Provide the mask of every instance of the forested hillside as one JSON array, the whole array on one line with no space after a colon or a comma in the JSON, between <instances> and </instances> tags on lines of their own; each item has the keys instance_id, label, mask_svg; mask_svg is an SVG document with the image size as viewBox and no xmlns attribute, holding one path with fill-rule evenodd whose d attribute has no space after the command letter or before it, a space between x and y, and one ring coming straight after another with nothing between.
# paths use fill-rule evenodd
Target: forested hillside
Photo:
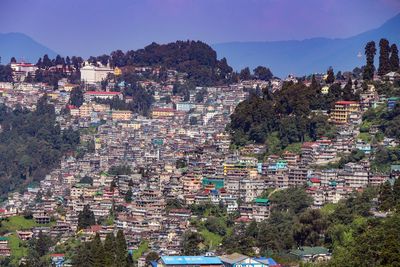
<instances>
[{"instance_id":1,"label":"forested hillside","mask_svg":"<svg viewBox=\"0 0 400 267\"><path fill-rule=\"evenodd\" d=\"M173 43L160 45L155 43L149 45L142 49L136 50L130 50L125 53L120 50L115 51L108 55L104 55L96 57L90 57L88 62L101 62L106 65L109 60L111 65L116 67L135 66L157 66L174 69L180 72L184 72L188 74L188 78L197 85L215 85L215 83L225 83L230 79L233 70L227 63L225 58L218 60L216 52L208 45L200 41L177 41Z\"/></svg>"},{"instance_id":2,"label":"forested hillside","mask_svg":"<svg viewBox=\"0 0 400 267\"><path fill-rule=\"evenodd\" d=\"M48 172L58 164L61 157L65 152L73 150L80 143L79 132L69 129L62 132L55 121L55 113L54 106L47 103L47 97L45 96L38 100L36 111L32 112L22 107L18 107L12 110L3 105L0 105L0 123L1 127L0 138L0 197L5 197L7 193L16 189L23 185L27 185L33 182L37 182L43 178Z\"/></svg>"},{"instance_id":3,"label":"forested hillside","mask_svg":"<svg viewBox=\"0 0 400 267\"><path fill-rule=\"evenodd\" d=\"M284 148L291 144L310 140L314 140L323 136L331 137L334 132L334 127L327 122L328 117L322 114L310 112L313 110L328 110L332 108L335 102L340 99L349 100L354 100L359 97L351 91L351 80L349 80L347 85L342 89L339 84L335 83L330 86L329 93L325 95L320 94L320 85L313 79L312 84L308 87L301 83L288 82L284 84L282 90L272 93L267 89L262 92L253 92L248 99L238 105L231 117L231 123L229 127L233 138L232 142L236 145L244 145L250 142L269 144L269 149L279 149Z\"/></svg>"}]
</instances>

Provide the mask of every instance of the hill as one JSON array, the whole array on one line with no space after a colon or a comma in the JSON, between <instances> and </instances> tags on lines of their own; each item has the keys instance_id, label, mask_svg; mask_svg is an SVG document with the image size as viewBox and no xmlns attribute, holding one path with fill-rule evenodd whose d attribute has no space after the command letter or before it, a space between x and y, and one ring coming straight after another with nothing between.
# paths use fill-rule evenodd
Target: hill
<instances>
[{"instance_id":1,"label":"hill","mask_svg":"<svg viewBox=\"0 0 400 267\"><path fill-rule=\"evenodd\" d=\"M37 42L30 37L24 34L20 33L0 33L0 51L1 63L4 64L8 63L13 56L18 60L22 59L28 62L36 63L36 62L40 56L41 58L44 54L48 54L50 58L54 58L56 56L56 52Z\"/></svg>"},{"instance_id":2,"label":"hill","mask_svg":"<svg viewBox=\"0 0 400 267\"><path fill-rule=\"evenodd\" d=\"M284 77L291 72L299 76L312 73L321 72L325 72L330 65L336 70L352 70L354 67L363 65L365 61L364 52L364 47L367 42L373 40L378 43L381 38L386 38L392 43L400 44L400 14L385 22L381 27L347 38L339 39L319 38L315 38L298 41L297 40L264 42L235 42L215 44L211 46L216 50L219 57L226 57L229 61L232 67L238 70L248 66L252 69L259 65L268 66L276 76ZM363 57L357 56L360 51Z\"/></svg>"}]
</instances>

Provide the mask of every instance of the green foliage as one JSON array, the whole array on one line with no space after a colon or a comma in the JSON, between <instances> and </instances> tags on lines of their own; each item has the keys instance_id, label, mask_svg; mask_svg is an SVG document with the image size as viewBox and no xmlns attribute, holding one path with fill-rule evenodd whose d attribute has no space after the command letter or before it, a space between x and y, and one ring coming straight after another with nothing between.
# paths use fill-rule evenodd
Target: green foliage
<instances>
[{"instance_id":1,"label":"green foliage","mask_svg":"<svg viewBox=\"0 0 400 267\"><path fill-rule=\"evenodd\" d=\"M218 235L223 236L226 234L226 226L222 220L221 219L214 216L209 216L211 217L208 217L205 223L205 228L209 231Z\"/></svg>"},{"instance_id":2,"label":"green foliage","mask_svg":"<svg viewBox=\"0 0 400 267\"><path fill-rule=\"evenodd\" d=\"M55 115L54 106L47 103L47 96L40 98L37 104L37 108L35 112L31 112L19 106L12 110L3 105L0 105L0 122L2 129L0 136L0 196L4 197L8 192L25 186L32 182L38 182L52 169L58 165L59 161L63 154L76 148L79 143L79 133L70 129L66 129L63 133L55 120Z\"/></svg>"},{"instance_id":3,"label":"green foliage","mask_svg":"<svg viewBox=\"0 0 400 267\"><path fill-rule=\"evenodd\" d=\"M13 82L12 70L10 66L11 65L0 65L0 82Z\"/></svg>"},{"instance_id":4,"label":"green foliage","mask_svg":"<svg viewBox=\"0 0 400 267\"><path fill-rule=\"evenodd\" d=\"M161 45L154 43L154 42L143 49L127 51L125 54L120 49L111 53L111 64L118 67L129 66L159 66L170 69L174 69L180 72L187 73L188 80L199 86L207 86L224 83L229 80L233 70L227 63L225 58L218 60L216 52L211 47L204 43L199 41L176 41L178 42Z\"/></svg>"},{"instance_id":5,"label":"green foliage","mask_svg":"<svg viewBox=\"0 0 400 267\"><path fill-rule=\"evenodd\" d=\"M83 92L81 88L82 87L76 87L72 89L70 94L70 98L69 100L70 104L76 107L80 107L83 103L84 101L84 97Z\"/></svg>"},{"instance_id":6,"label":"green foliage","mask_svg":"<svg viewBox=\"0 0 400 267\"><path fill-rule=\"evenodd\" d=\"M79 213L78 218L78 229L85 229L95 224L96 223L94 214L91 210L89 205L85 205L82 211Z\"/></svg>"},{"instance_id":7,"label":"green foliage","mask_svg":"<svg viewBox=\"0 0 400 267\"><path fill-rule=\"evenodd\" d=\"M327 116L311 113L311 109L322 108L324 101L320 100L319 85L314 82L310 87L300 84L286 83L281 90L272 95L268 90L265 90L262 97L250 92L249 98L239 104L231 116L231 122L228 128L230 130L233 144L240 146L253 142L258 143L266 143L268 151L275 152L285 148L290 144L302 142L310 139L314 140L323 136L332 137L335 132L334 127L329 125L327 120ZM334 98L330 101L334 102L338 98ZM341 97L341 90L339 85L340 93L338 97Z\"/></svg>"},{"instance_id":8,"label":"green foliage","mask_svg":"<svg viewBox=\"0 0 400 267\"><path fill-rule=\"evenodd\" d=\"M93 183L93 178L92 178L89 176L86 175L78 182L84 184L88 184L92 185Z\"/></svg>"},{"instance_id":9,"label":"green foliage","mask_svg":"<svg viewBox=\"0 0 400 267\"><path fill-rule=\"evenodd\" d=\"M366 44L365 48L366 62L366 66L364 67L363 74L363 79L366 80L372 80L375 69L374 63L374 59L376 52L375 42L373 41L371 41Z\"/></svg>"},{"instance_id":10,"label":"green foliage","mask_svg":"<svg viewBox=\"0 0 400 267\"><path fill-rule=\"evenodd\" d=\"M132 195L133 197L132 191L130 188L125 195L124 198L124 200L128 203L132 202Z\"/></svg>"},{"instance_id":11,"label":"green foliage","mask_svg":"<svg viewBox=\"0 0 400 267\"><path fill-rule=\"evenodd\" d=\"M182 254L185 255L200 255L202 252L202 248L204 240L204 239L199 233L190 231L186 231L183 236L181 245L182 247Z\"/></svg>"},{"instance_id":12,"label":"green foliage","mask_svg":"<svg viewBox=\"0 0 400 267\"><path fill-rule=\"evenodd\" d=\"M118 231L116 239L112 233L107 235L104 244L101 242L99 234L96 234L94 238L90 242L86 242L80 245L75 249L75 253L72 259L73 263L73 266L96 267L101 267L105 266L114 267L125 267L132 266L132 260L128 256L126 242L125 237L122 231Z\"/></svg>"},{"instance_id":13,"label":"green foliage","mask_svg":"<svg viewBox=\"0 0 400 267\"><path fill-rule=\"evenodd\" d=\"M145 260L146 266L149 266L152 261L155 261L159 259L160 257L158 253L153 251L149 252L146 256Z\"/></svg>"},{"instance_id":14,"label":"green foliage","mask_svg":"<svg viewBox=\"0 0 400 267\"><path fill-rule=\"evenodd\" d=\"M312 199L306 192L304 188L298 187L292 187L287 189L278 191L270 196L270 200L273 204L273 210L278 211L282 211L286 212L287 211L292 213L297 214L303 211L309 207L312 203Z\"/></svg>"},{"instance_id":15,"label":"green foliage","mask_svg":"<svg viewBox=\"0 0 400 267\"><path fill-rule=\"evenodd\" d=\"M389 41L386 39L382 38L379 43L380 50L379 63L378 74L380 75L384 75L390 72L391 68L389 58L390 50Z\"/></svg>"},{"instance_id":16,"label":"green foliage","mask_svg":"<svg viewBox=\"0 0 400 267\"><path fill-rule=\"evenodd\" d=\"M267 81L273 78L273 75L270 69L263 66L258 66L253 70L254 74L254 76L258 79Z\"/></svg>"}]
</instances>

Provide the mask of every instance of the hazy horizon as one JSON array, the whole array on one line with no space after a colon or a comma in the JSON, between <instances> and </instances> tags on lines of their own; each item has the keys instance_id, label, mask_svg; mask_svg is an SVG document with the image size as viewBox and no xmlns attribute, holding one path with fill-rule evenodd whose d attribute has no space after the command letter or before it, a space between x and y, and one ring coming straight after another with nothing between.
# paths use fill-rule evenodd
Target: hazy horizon
<instances>
[{"instance_id":1,"label":"hazy horizon","mask_svg":"<svg viewBox=\"0 0 400 267\"><path fill-rule=\"evenodd\" d=\"M111 1L96 1L95 5L91 2L38 0L16 1L4 0L0 5L3 11L0 20L0 33L19 32L27 35L58 53L66 55L80 55L85 57L109 52L116 49L128 50L141 48L153 42L162 43L190 39L203 41L210 44L233 42L291 40L300 40L318 37L333 38L346 38L380 26L386 21L400 12L400 1L392 0L355 0L350 2L343 0L320 1L310 0L300 2L287 0L280 1L272 0L239 0L235 1L223 0L164 0L134 1L122 0L117 2Z\"/></svg>"}]
</instances>

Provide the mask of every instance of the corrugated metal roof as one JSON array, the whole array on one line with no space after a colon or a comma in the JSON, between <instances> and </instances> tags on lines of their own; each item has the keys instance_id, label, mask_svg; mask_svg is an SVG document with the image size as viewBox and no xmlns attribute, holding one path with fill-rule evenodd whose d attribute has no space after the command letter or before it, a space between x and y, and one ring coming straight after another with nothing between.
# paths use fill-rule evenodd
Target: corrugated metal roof
<instances>
[{"instance_id":1,"label":"corrugated metal roof","mask_svg":"<svg viewBox=\"0 0 400 267\"><path fill-rule=\"evenodd\" d=\"M171 265L217 265L222 264L221 260L217 257L196 256L162 256L161 259L164 264Z\"/></svg>"}]
</instances>

